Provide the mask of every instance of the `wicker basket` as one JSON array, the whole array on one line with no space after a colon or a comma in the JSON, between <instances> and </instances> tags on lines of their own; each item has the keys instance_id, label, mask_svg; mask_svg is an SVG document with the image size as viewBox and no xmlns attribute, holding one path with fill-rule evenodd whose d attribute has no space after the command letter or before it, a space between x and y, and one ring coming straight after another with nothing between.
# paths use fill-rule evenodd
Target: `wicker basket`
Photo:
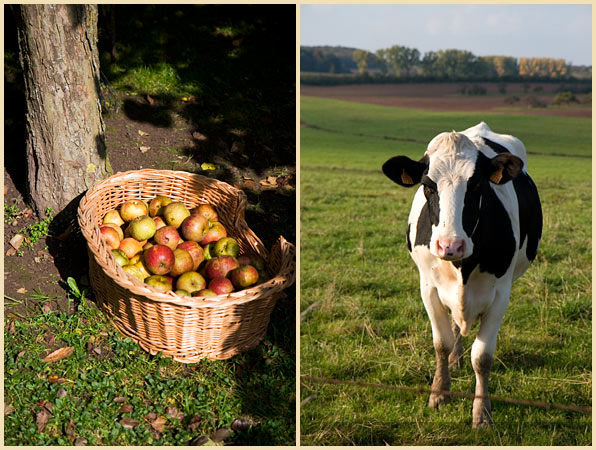
<instances>
[{"instance_id":1,"label":"wicker basket","mask_svg":"<svg viewBox=\"0 0 596 450\"><path fill-rule=\"evenodd\" d=\"M247 202L243 192L223 182L187 172L145 169L117 174L99 183L87 192L81 201L78 210L78 220L88 246L91 283L99 306L122 333L136 341L141 347L152 354L162 353L184 363L195 362L202 358L225 359L256 346L265 335L272 310L282 291L293 283L295 278L295 247L281 236L269 253L245 222L244 213ZM192 207L200 203L211 203L217 210L221 221L230 235L238 240L242 252L255 252L265 259L268 271L273 278L262 284L240 291L214 297L179 297L172 292L160 293L127 274L116 262L100 234L99 226L106 212L133 198L149 201L157 195L163 195Z\"/></svg>"}]
</instances>

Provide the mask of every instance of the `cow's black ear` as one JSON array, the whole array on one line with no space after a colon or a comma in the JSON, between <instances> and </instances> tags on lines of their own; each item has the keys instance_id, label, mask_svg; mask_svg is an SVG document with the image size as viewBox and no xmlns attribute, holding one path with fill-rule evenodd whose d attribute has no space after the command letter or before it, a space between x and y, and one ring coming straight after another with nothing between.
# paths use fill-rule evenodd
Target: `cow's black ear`
<instances>
[{"instance_id":1,"label":"cow's black ear","mask_svg":"<svg viewBox=\"0 0 596 450\"><path fill-rule=\"evenodd\" d=\"M424 172L428 166L428 157L424 156L420 161L414 161L405 156L397 156L390 159L383 164L382 169L383 173L394 182L402 186L409 187L413 186L419 183Z\"/></svg>"},{"instance_id":2,"label":"cow's black ear","mask_svg":"<svg viewBox=\"0 0 596 450\"><path fill-rule=\"evenodd\" d=\"M494 183L500 185L504 184L518 176L523 167L523 161L518 157L510 153L501 153L491 159L490 160L488 174L489 180Z\"/></svg>"}]
</instances>

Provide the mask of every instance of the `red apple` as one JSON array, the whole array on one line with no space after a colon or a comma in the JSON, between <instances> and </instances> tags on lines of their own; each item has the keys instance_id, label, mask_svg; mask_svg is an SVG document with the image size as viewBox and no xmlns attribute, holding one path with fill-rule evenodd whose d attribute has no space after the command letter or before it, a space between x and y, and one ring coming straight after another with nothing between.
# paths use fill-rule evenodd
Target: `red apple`
<instances>
[{"instance_id":1,"label":"red apple","mask_svg":"<svg viewBox=\"0 0 596 450\"><path fill-rule=\"evenodd\" d=\"M103 223L100 228L104 226L113 227L111 228L115 229L119 236L119 239L122 240L124 239L124 233L121 227L117 225L114 223Z\"/></svg>"},{"instance_id":2,"label":"red apple","mask_svg":"<svg viewBox=\"0 0 596 450\"><path fill-rule=\"evenodd\" d=\"M198 206L194 207L191 211L192 214L198 214L202 215L210 222L218 222L218 215L215 209L212 205L208 204L199 204Z\"/></svg>"},{"instance_id":3,"label":"red apple","mask_svg":"<svg viewBox=\"0 0 596 450\"><path fill-rule=\"evenodd\" d=\"M207 232L204 237L200 242L201 245L204 246L211 242L217 241L227 236L227 232L224 226L219 222L209 222L208 228Z\"/></svg>"},{"instance_id":4,"label":"red apple","mask_svg":"<svg viewBox=\"0 0 596 450\"><path fill-rule=\"evenodd\" d=\"M135 218L139 216L148 215L148 207L144 202L140 200L133 199L125 202L121 205L120 210L120 215L122 219L126 222L130 222Z\"/></svg>"},{"instance_id":5,"label":"red apple","mask_svg":"<svg viewBox=\"0 0 596 450\"><path fill-rule=\"evenodd\" d=\"M153 219L155 223L156 227L156 230L166 226L166 224L161 216L154 216Z\"/></svg>"},{"instance_id":6,"label":"red apple","mask_svg":"<svg viewBox=\"0 0 596 450\"><path fill-rule=\"evenodd\" d=\"M192 257L189 252L183 249L178 248L173 251L175 259L173 269L169 272L169 276L176 277L180 275L185 272L192 271L194 265L194 261Z\"/></svg>"},{"instance_id":7,"label":"red apple","mask_svg":"<svg viewBox=\"0 0 596 450\"><path fill-rule=\"evenodd\" d=\"M217 295L228 294L234 291L234 287L232 283L229 279L225 278L214 278L209 282L208 289L214 291Z\"/></svg>"},{"instance_id":8,"label":"red apple","mask_svg":"<svg viewBox=\"0 0 596 450\"><path fill-rule=\"evenodd\" d=\"M245 265L231 271L229 277L233 284L235 288L239 290L244 289L258 282L259 276L257 269L250 265Z\"/></svg>"},{"instance_id":9,"label":"red apple","mask_svg":"<svg viewBox=\"0 0 596 450\"><path fill-rule=\"evenodd\" d=\"M193 297L206 297L217 296L218 294L210 289L202 289L192 294Z\"/></svg>"},{"instance_id":10,"label":"red apple","mask_svg":"<svg viewBox=\"0 0 596 450\"><path fill-rule=\"evenodd\" d=\"M174 265L175 260L173 251L167 246L158 244L150 248L144 252L144 260L146 268L152 273L158 275L164 275L170 272Z\"/></svg>"},{"instance_id":11,"label":"red apple","mask_svg":"<svg viewBox=\"0 0 596 450\"><path fill-rule=\"evenodd\" d=\"M158 196L150 201L149 206L149 216L154 217L163 214L163 207L173 202L170 197L164 196Z\"/></svg>"},{"instance_id":12,"label":"red apple","mask_svg":"<svg viewBox=\"0 0 596 450\"><path fill-rule=\"evenodd\" d=\"M206 286L206 282L202 275L194 271L189 271L180 275L176 281L176 289L182 289L188 292L192 295L193 293L205 288Z\"/></svg>"},{"instance_id":13,"label":"red apple","mask_svg":"<svg viewBox=\"0 0 596 450\"><path fill-rule=\"evenodd\" d=\"M266 271L265 262L263 258L259 255L250 253L248 254L243 254L237 257L240 266L247 265L251 265L259 271Z\"/></svg>"},{"instance_id":14,"label":"red apple","mask_svg":"<svg viewBox=\"0 0 596 450\"><path fill-rule=\"evenodd\" d=\"M155 222L151 217L147 216L138 216L130 222L128 227L131 236L139 241L147 240L152 238L156 232L156 226Z\"/></svg>"},{"instance_id":15,"label":"red apple","mask_svg":"<svg viewBox=\"0 0 596 450\"><path fill-rule=\"evenodd\" d=\"M166 223L168 225L174 226L177 229L187 217L191 215L187 207L181 202L172 202L164 207L163 212L163 216Z\"/></svg>"},{"instance_id":16,"label":"red apple","mask_svg":"<svg viewBox=\"0 0 596 450\"><path fill-rule=\"evenodd\" d=\"M217 278L225 278L229 272L239 267L237 260L231 256L222 256L220 257L213 258L208 261L205 266L205 272L209 279Z\"/></svg>"},{"instance_id":17,"label":"red apple","mask_svg":"<svg viewBox=\"0 0 596 450\"><path fill-rule=\"evenodd\" d=\"M160 292L164 293L168 291L172 290L172 282L167 278L163 276L157 275L151 275L144 280L145 284L150 286L154 289Z\"/></svg>"},{"instance_id":18,"label":"red apple","mask_svg":"<svg viewBox=\"0 0 596 450\"><path fill-rule=\"evenodd\" d=\"M194 264L192 270L196 271L205 258L203 250L197 242L191 241L186 241L178 245L178 248L183 249L189 252L193 260Z\"/></svg>"},{"instance_id":19,"label":"red apple","mask_svg":"<svg viewBox=\"0 0 596 450\"><path fill-rule=\"evenodd\" d=\"M185 218L180 227L180 232L183 238L187 240L198 242L202 240L206 235L209 224L208 220L204 216L197 214L192 214Z\"/></svg>"},{"instance_id":20,"label":"red apple","mask_svg":"<svg viewBox=\"0 0 596 450\"><path fill-rule=\"evenodd\" d=\"M175 227L171 226L165 226L156 231L154 237L155 242L160 245L164 245L168 247L173 251L178 245L180 238L178 231Z\"/></svg>"},{"instance_id":21,"label":"red apple","mask_svg":"<svg viewBox=\"0 0 596 450\"><path fill-rule=\"evenodd\" d=\"M125 222L124 221L121 217L119 211L114 209L115 210L111 210L106 213L103 219L104 224L108 223L112 223L118 226L118 227L122 226Z\"/></svg>"},{"instance_id":22,"label":"red apple","mask_svg":"<svg viewBox=\"0 0 596 450\"><path fill-rule=\"evenodd\" d=\"M223 256L227 255L237 257L240 251L240 248L238 243L234 238L230 237L225 237L218 240L215 244L213 248L213 252L215 256Z\"/></svg>"},{"instance_id":23,"label":"red apple","mask_svg":"<svg viewBox=\"0 0 596 450\"><path fill-rule=\"evenodd\" d=\"M143 244L131 237L129 237L122 240L118 248L123 251L129 259L133 257L142 251Z\"/></svg>"},{"instance_id":24,"label":"red apple","mask_svg":"<svg viewBox=\"0 0 596 450\"><path fill-rule=\"evenodd\" d=\"M113 227L105 225L100 226L100 232L104 240L110 249L118 249L121 241L118 233Z\"/></svg>"}]
</instances>

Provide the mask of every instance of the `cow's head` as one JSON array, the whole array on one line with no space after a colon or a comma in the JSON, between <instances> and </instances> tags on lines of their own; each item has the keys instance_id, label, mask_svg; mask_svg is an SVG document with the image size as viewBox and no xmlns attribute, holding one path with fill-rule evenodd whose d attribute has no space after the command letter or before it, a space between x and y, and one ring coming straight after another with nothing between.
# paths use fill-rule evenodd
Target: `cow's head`
<instances>
[{"instance_id":1,"label":"cow's head","mask_svg":"<svg viewBox=\"0 0 596 450\"><path fill-rule=\"evenodd\" d=\"M489 184L502 185L517 177L523 166L522 160L516 156L509 153L500 153L491 159L478 151L478 145L463 134L455 132L441 133L430 142L423 158L416 162L405 156L399 156L389 159L382 167L384 174L401 186L410 187L421 183L426 201L424 208L428 208L432 232L429 246L431 254L446 260L455 261L470 257L473 252L472 237L481 217L482 196L491 188Z\"/></svg>"}]
</instances>

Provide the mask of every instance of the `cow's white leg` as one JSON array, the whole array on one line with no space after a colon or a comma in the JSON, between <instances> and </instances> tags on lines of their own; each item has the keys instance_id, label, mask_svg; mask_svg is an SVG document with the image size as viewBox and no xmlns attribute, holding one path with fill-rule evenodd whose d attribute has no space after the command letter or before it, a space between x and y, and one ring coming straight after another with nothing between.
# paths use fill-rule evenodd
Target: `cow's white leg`
<instances>
[{"instance_id":1,"label":"cow's white leg","mask_svg":"<svg viewBox=\"0 0 596 450\"><path fill-rule=\"evenodd\" d=\"M431 323L433 342L436 354L436 370L431 389L428 406L437 409L440 405L448 403L450 398L447 392L450 388L450 378L448 361L449 355L453 348L455 340L451 329L448 312L447 308L442 305L439 299L436 289L425 281L423 276L421 276L421 295Z\"/></svg>"},{"instance_id":2,"label":"cow's white leg","mask_svg":"<svg viewBox=\"0 0 596 450\"><path fill-rule=\"evenodd\" d=\"M478 334L473 344L471 352L472 364L475 372L476 378L475 398L473 404L473 427L476 428L493 423L491 413L491 403L489 398L488 385L489 376L492 366L497 335L508 303L509 295L509 291L505 294L501 294L497 293L495 300L492 306L482 317Z\"/></svg>"},{"instance_id":3,"label":"cow's white leg","mask_svg":"<svg viewBox=\"0 0 596 450\"><path fill-rule=\"evenodd\" d=\"M460 369L463 364L463 349L462 338L459 326L452 320L452 331L455 338L455 343L452 351L449 356L449 368L453 370Z\"/></svg>"}]
</instances>

